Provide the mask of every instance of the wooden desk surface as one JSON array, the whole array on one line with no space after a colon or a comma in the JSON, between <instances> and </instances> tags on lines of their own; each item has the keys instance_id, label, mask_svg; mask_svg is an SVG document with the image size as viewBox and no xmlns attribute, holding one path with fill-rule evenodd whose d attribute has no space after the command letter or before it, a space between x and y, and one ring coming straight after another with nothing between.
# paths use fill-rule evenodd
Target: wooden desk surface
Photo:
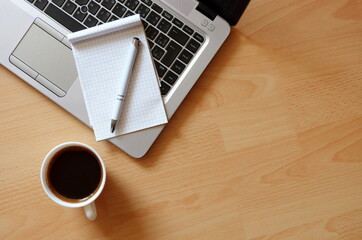
<instances>
[{"instance_id":1,"label":"wooden desk surface","mask_svg":"<svg viewBox=\"0 0 362 240\"><path fill-rule=\"evenodd\" d=\"M92 131L3 67L0 67L0 115L1 188L0 193L0 239L245 239L250 240L289 239L362 239L362 5L360 0L310 0L298 1L276 0L253 0L241 21L232 31L230 36L147 155L141 159L133 159L108 142L95 143ZM40 185L39 172L43 157L52 147L66 141L80 141L94 147L106 161L108 178L104 191L96 202L99 214L95 222L87 221L81 209L70 209L58 206L48 199Z\"/></svg>"}]
</instances>

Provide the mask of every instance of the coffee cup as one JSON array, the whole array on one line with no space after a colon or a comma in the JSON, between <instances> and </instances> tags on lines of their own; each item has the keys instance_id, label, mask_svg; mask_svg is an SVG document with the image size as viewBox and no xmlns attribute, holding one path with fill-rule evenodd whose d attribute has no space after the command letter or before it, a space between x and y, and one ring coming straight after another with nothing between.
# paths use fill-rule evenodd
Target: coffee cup
<instances>
[{"instance_id":1,"label":"coffee cup","mask_svg":"<svg viewBox=\"0 0 362 240\"><path fill-rule=\"evenodd\" d=\"M42 164L40 173L41 183L45 192L51 200L62 206L73 208L78 208L83 207L86 215L89 220L94 220L97 216L95 201L102 191L104 187L106 179L106 171L104 163L99 154L91 147L85 144L77 142L66 142L54 147L45 157Z\"/></svg>"}]
</instances>

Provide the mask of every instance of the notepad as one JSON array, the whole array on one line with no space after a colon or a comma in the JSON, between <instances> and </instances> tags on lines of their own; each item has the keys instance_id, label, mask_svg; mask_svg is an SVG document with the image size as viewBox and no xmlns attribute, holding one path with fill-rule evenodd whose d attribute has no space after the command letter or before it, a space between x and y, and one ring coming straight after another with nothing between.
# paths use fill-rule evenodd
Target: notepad
<instances>
[{"instance_id":1,"label":"notepad","mask_svg":"<svg viewBox=\"0 0 362 240\"><path fill-rule=\"evenodd\" d=\"M73 33L68 35L68 39L71 44L81 86L90 122L95 134L96 140L98 141L137 131L159 125L164 124L168 121L159 87L159 82L150 52L142 23L139 15L132 16ZM120 86L121 75L126 71L124 63L127 59L132 41L134 37L138 37L141 42L138 54L134 66L121 116L114 133L110 132L111 116L116 104L117 90L117 86Z\"/></svg>"}]
</instances>

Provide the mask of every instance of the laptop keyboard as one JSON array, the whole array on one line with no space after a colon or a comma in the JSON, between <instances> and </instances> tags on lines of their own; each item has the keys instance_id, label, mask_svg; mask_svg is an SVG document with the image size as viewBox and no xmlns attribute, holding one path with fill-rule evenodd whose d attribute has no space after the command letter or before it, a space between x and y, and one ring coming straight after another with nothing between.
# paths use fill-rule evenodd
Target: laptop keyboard
<instances>
[{"instance_id":1,"label":"laptop keyboard","mask_svg":"<svg viewBox=\"0 0 362 240\"><path fill-rule=\"evenodd\" d=\"M204 41L204 37L189 26L155 3L151 0L77 0L73 1L67 0L26 0L71 31L73 32L105 23L136 14L140 14L144 27L161 85L160 89L163 96L168 93L202 45Z\"/></svg>"}]
</instances>

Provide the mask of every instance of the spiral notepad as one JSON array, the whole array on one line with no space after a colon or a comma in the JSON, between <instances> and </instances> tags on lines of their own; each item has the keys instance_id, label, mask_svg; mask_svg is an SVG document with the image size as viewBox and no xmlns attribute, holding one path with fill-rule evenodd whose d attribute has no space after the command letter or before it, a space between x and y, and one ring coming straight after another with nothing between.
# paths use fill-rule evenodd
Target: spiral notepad
<instances>
[{"instance_id":1,"label":"spiral notepad","mask_svg":"<svg viewBox=\"0 0 362 240\"><path fill-rule=\"evenodd\" d=\"M90 121L97 141L110 138L159 125L167 123L167 119L162 98L160 92L159 83L148 46L142 23L139 15L135 15L95 27L69 34L68 38L72 45L72 49ZM110 123L112 112L116 104L117 86L120 86L120 77L125 71L125 67L123 63L126 61L132 41L134 37L138 37L141 43L130 80L125 102L119 122L113 134L110 130Z\"/></svg>"}]
</instances>

